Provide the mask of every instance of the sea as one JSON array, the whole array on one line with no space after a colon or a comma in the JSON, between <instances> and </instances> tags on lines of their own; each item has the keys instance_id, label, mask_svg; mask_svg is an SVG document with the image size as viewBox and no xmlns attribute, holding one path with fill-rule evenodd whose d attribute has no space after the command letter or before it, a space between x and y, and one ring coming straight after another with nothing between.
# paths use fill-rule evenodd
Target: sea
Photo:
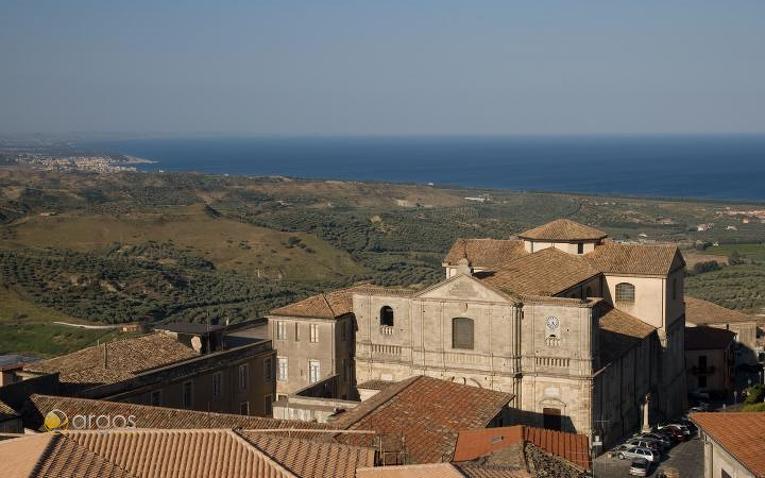
<instances>
[{"instance_id":1,"label":"sea","mask_svg":"<svg viewBox=\"0 0 765 478\"><path fill-rule=\"evenodd\" d=\"M273 175L307 178L378 181L483 188L631 196L765 202L765 135L706 135L702 136L515 136L489 137L484 136L330 137L214 137L127 139L79 143L80 149L124 154L154 161L140 166L145 171L192 171L216 174L256 176Z\"/></svg>"}]
</instances>

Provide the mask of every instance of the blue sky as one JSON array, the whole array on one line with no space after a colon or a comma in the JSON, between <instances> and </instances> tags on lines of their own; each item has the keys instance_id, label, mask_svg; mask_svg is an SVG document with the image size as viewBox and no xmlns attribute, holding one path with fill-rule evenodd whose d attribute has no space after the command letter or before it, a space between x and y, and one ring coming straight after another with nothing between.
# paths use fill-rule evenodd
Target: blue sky
<instances>
[{"instance_id":1,"label":"blue sky","mask_svg":"<svg viewBox=\"0 0 765 478\"><path fill-rule=\"evenodd\" d=\"M116 132L166 134L276 134L287 135L450 134L564 134L765 132L765 1L646 0L636 1L537 0L531 1L260 1L89 1L3 0L0 4L0 134L22 133Z\"/></svg>"}]
</instances>

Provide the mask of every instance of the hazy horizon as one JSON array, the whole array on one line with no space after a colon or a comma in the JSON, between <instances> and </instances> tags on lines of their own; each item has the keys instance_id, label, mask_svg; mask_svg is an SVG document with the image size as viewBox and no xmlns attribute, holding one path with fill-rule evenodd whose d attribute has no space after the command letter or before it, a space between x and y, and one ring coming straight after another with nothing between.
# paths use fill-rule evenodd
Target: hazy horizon
<instances>
[{"instance_id":1,"label":"hazy horizon","mask_svg":"<svg viewBox=\"0 0 765 478\"><path fill-rule=\"evenodd\" d=\"M10 0L0 5L0 66L0 136L20 134L163 137L227 136L564 136L765 134L765 65L761 50L765 40L765 2L647 1L641 3L551 0L536 2L321 2L183 2L24 1Z\"/></svg>"}]
</instances>

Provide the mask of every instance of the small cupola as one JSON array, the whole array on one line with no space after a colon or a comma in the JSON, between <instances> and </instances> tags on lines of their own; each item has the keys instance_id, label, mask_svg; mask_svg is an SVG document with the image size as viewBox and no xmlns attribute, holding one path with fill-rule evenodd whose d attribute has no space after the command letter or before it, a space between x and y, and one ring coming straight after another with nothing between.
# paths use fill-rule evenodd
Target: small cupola
<instances>
[{"instance_id":1,"label":"small cupola","mask_svg":"<svg viewBox=\"0 0 765 478\"><path fill-rule=\"evenodd\" d=\"M527 252L533 253L550 247L554 247L565 252L576 255L581 255L590 252L607 237L606 233L598 229L567 219L559 219L526 231L518 235L524 242L524 247Z\"/></svg>"}]
</instances>

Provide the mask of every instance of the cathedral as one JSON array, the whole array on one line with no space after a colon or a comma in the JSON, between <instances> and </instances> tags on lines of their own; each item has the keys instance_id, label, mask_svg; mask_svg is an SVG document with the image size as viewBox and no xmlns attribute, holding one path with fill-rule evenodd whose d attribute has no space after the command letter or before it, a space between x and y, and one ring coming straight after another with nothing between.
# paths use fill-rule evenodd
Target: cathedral
<instances>
[{"instance_id":1,"label":"cathedral","mask_svg":"<svg viewBox=\"0 0 765 478\"><path fill-rule=\"evenodd\" d=\"M562 218L524 232L512 239L458 239L444 258L445 280L421 290L361 286L318 295L270 312L269 328L277 353L277 393L288 395L331 376L336 382L339 398L354 398L357 385L367 382L399 381L415 375L425 375L514 394L512 405L520 423L587 434L608 446L628 433L682 413L685 407L684 332L684 259L675 245L622 244L609 240L605 232Z\"/></svg>"}]
</instances>

